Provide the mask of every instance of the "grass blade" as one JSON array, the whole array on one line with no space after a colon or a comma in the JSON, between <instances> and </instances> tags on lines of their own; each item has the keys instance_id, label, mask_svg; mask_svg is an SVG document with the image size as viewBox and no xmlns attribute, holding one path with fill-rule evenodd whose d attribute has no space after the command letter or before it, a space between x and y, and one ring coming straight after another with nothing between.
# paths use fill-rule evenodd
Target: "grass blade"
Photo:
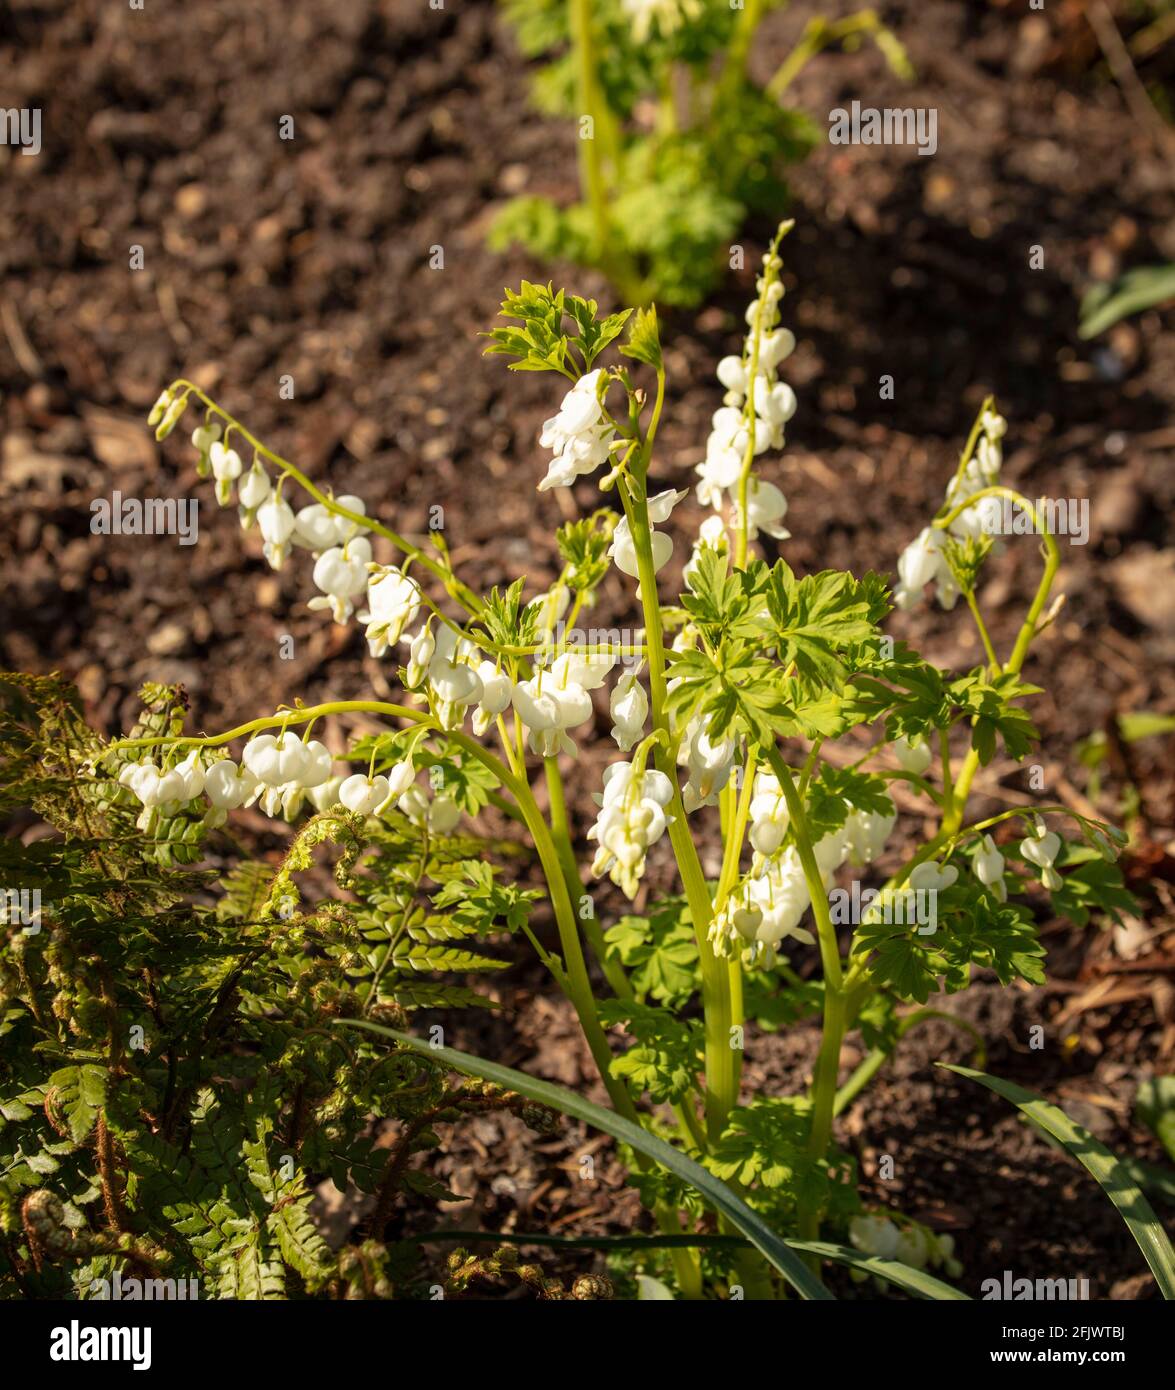
<instances>
[{"instance_id":1,"label":"grass blade","mask_svg":"<svg viewBox=\"0 0 1175 1390\"><path fill-rule=\"evenodd\" d=\"M981 1084L1015 1105L1028 1120L1063 1145L1096 1179L1118 1209L1147 1261L1165 1298L1175 1298L1175 1251L1155 1213L1126 1165L1087 1131L1071 1119L1057 1106L1017 1084L963 1066L939 1063L949 1070Z\"/></svg>"},{"instance_id":2,"label":"grass blade","mask_svg":"<svg viewBox=\"0 0 1175 1390\"><path fill-rule=\"evenodd\" d=\"M436 1047L402 1032L360 1020L339 1020L345 1026L360 1027L386 1037L457 1070L488 1080L586 1123L633 1147L698 1190L715 1209L723 1214L764 1255L804 1299L831 1300L834 1296L777 1234L725 1184L680 1151L621 1116L583 1098L567 1088L533 1078L516 1070L446 1047Z\"/></svg>"}]
</instances>

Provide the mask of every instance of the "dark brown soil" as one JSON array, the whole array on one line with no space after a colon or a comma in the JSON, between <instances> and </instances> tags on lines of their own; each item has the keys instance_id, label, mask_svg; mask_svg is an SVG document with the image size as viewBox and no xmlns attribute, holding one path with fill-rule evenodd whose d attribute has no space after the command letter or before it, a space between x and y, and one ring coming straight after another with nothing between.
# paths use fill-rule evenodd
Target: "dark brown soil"
<instances>
[{"instance_id":1,"label":"dark brown soil","mask_svg":"<svg viewBox=\"0 0 1175 1390\"><path fill-rule=\"evenodd\" d=\"M157 448L141 421L163 383L184 372L315 479L359 495L403 533L420 534L435 503L461 569L482 588L524 572L536 589L552 579L552 528L594 495L538 494L537 428L560 394L546 378L509 374L477 344L505 285L542 274L610 302L598 276L487 252L482 236L495 204L520 189L572 196L574 134L521 107L522 63L489 3L211 1L185 7L5 3L0 67L7 104L44 108L44 152L34 160L0 149L3 596L0 658L6 666L68 671L100 726L124 727L142 679L183 681L197 727L227 727L281 701L387 693L387 669L365 657L360 637L306 611L308 575L296 562L275 577L197 479L183 443ZM1128 266L1175 259L1175 196L1170 149L1133 117L1091 46L1077 6L990 5L902 0L885 8L920 73L912 90L884 74L876 50L821 56L798 81L795 100L820 119L843 99L938 108L939 153L826 146L796 173L785 314L801 344L788 369L801 401L776 478L788 493L791 565L887 569L936 503L979 401L993 391L1009 421L1007 477L1028 493L1091 498L1091 543L1067 548L1060 585L1069 601L1030 661L1048 792L1081 806L1086 777L1073 749L1118 710L1175 710L1174 345L1170 312L1152 311L1087 344L1075 335L1082 290ZM1088 1277L1099 1296L1150 1297L1140 1255L1094 1182L1024 1129L1005 1104L933 1065L968 1057L965 1037L937 1022L917 1031L842 1125L876 1197L956 1232L971 1292L990 1273ZM1112 815L1129 778L1141 789L1147 856L1131 869L1145 909L1136 930L1049 928L1053 985L1035 992L982 986L950 1003L988 1036L990 1068L1061 1100L1112 1147L1155 1160L1158 1147L1130 1116L1138 1079L1170 1068L1175 1032L1169 847L1175 818L1170 751L1153 742L1117 752L1100 809ZM587 1234L630 1229L639 1210L607 1145L583 1134L543 1144L509 1120L488 1118L455 1133L435 1167L470 1202L454 1213L461 1225ZM668 319L671 394L656 471L666 481L687 482L720 395L712 365L734 344L751 281L735 275L704 311ZM451 1018L452 1041L570 1084L592 1085L572 1017L530 963L505 976L502 1015ZM89 503L114 491L202 499L199 545L90 535ZM1034 583L1037 559L1026 541L992 567L984 600L998 644L1010 643ZM812 1029L749 1038L748 1079L785 1092L802 1085L815 1051ZM935 659L964 669L980 656L968 626L922 609L892 624ZM807 0L773 17L757 57L768 74L818 7ZM994 804L1027 800L1025 772L997 762L976 786ZM582 759L571 812L583 832L602 755ZM618 623L634 615L614 576L598 611ZM680 541L697 527L693 504L676 513ZM578 1158L599 1149L595 1182L581 1179ZM747 265L754 265L767 228L750 228ZM880 1154L895 1157L894 1181L874 1178ZM297 138L279 140L278 120L291 113ZM1044 1050L1029 1049L1032 1024L1045 1025ZM295 637L293 660L278 660L282 635ZM895 399L880 399L881 376L894 377ZM592 1268L590 1254L551 1267Z\"/></svg>"}]
</instances>

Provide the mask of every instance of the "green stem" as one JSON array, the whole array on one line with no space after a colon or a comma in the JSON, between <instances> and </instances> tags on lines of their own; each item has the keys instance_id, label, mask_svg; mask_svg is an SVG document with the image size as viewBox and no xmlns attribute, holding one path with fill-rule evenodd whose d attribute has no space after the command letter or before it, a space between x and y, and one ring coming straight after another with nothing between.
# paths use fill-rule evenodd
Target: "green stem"
<instances>
[{"instance_id":1,"label":"green stem","mask_svg":"<svg viewBox=\"0 0 1175 1390\"><path fill-rule=\"evenodd\" d=\"M672 784L669 834L691 915L699 951L705 1026L707 1132L713 1142L721 1136L729 1112L737 1102L740 1057L732 1044L732 1018L729 974L724 962L715 955L708 933L713 914L713 905L680 796L676 766L668 751L672 739L665 710L666 690L664 641L647 508L646 476L648 463L647 448L628 487L620 487L636 552L649 662L652 728L660 736L654 747L655 764Z\"/></svg>"},{"instance_id":2,"label":"green stem","mask_svg":"<svg viewBox=\"0 0 1175 1390\"><path fill-rule=\"evenodd\" d=\"M836 1094L833 1109L834 1116L839 1115L869 1083L879 1070L893 1056L893 1050L875 1048L868 1054ZM975 1058L971 1064L981 1069L984 1065L985 1041L981 1033L971 1024L957 1015L939 1009L923 1008L905 1017L899 1022L897 1033L898 1042L919 1023L935 1018L954 1024L971 1037L975 1045Z\"/></svg>"},{"instance_id":3,"label":"green stem","mask_svg":"<svg viewBox=\"0 0 1175 1390\"><path fill-rule=\"evenodd\" d=\"M585 887L580 876L570 836L562 778L555 758L546 758L544 765L550 803L551 830L569 892L578 905L585 895ZM608 957L602 926L594 909L588 915L578 914L587 941L610 986L618 997L631 999L633 995L632 987L620 962Z\"/></svg>"}]
</instances>

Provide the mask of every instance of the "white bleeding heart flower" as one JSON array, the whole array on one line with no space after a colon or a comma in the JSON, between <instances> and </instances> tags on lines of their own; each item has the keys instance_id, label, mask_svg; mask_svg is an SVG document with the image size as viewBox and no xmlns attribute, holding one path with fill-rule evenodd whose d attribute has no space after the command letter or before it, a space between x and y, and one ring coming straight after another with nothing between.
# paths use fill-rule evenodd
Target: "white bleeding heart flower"
<instances>
[{"instance_id":1,"label":"white bleeding heart flower","mask_svg":"<svg viewBox=\"0 0 1175 1390\"><path fill-rule=\"evenodd\" d=\"M592 873L598 876L606 873L630 899L635 897L645 866L647 851L665 832L669 821L664 809L672 798L672 782L657 770L644 771L637 781L632 763L617 762L605 769L603 793L595 797L601 811L587 837L597 841L599 847L592 864Z\"/></svg>"},{"instance_id":2,"label":"white bleeding heart flower","mask_svg":"<svg viewBox=\"0 0 1175 1390\"><path fill-rule=\"evenodd\" d=\"M697 729L689 740L686 749L687 782L683 790L683 808L689 813L701 806L716 803L718 793L725 787L732 769L736 750L735 740L727 739L714 743L699 720Z\"/></svg>"},{"instance_id":3,"label":"white bleeding heart flower","mask_svg":"<svg viewBox=\"0 0 1175 1390\"><path fill-rule=\"evenodd\" d=\"M261 504L256 513L257 522L263 539L265 558L275 570L281 568L288 553L295 526L294 512L282 497L274 493Z\"/></svg>"},{"instance_id":4,"label":"white bleeding heart flower","mask_svg":"<svg viewBox=\"0 0 1175 1390\"><path fill-rule=\"evenodd\" d=\"M309 790L325 784L332 779L333 758L328 748L318 740L309 740L304 745L305 764L297 781L303 789Z\"/></svg>"},{"instance_id":5,"label":"white bleeding heart flower","mask_svg":"<svg viewBox=\"0 0 1175 1390\"><path fill-rule=\"evenodd\" d=\"M481 684L482 692L473 717L472 726L474 733L480 736L510 706L513 690L513 684L509 676L492 661L483 660L476 670Z\"/></svg>"},{"instance_id":6,"label":"white bleeding heart flower","mask_svg":"<svg viewBox=\"0 0 1175 1390\"><path fill-rule=\"evenodd\" d=\"M404 759L392 766L387 773L387 778L389 786L389 796L394 799L400 798L414 783L416 771L410 759Z\"/></svg>"},{"instance_id":7,"label":"white bleeding heart flower","mask_svg":"<svg viewBox=\"0 0 1175 1390\"><path fill-rule=\"evenodd\" d=\"M336 623L344 624L354 611L353 600L368 587L368 567L371 562L371 545L364 537L357 537L343 546L330 548L319 555L314 565L313 581L324 594L310 600L308 606L313 609L329 608Z\"/></svg>"},{"instance_id":8,"label":"white bleeding heart flower","mask_svg":"<svg viewBox=\"0 0 1175 1390\"><path fill-rule=\"evenodd\" d=\"M789 328L777 328L760 334L758 356L758 365L759 371L769 376L777 370L780 364L794 352L796 342L794 334Z\"/></svg>"},{"instance_id":9,"label":"white bleeding heart flower","mask_svg":"<svg viewBox=\"0 0 1175 1390\"><path fill-rule=\"evenodd\" d=\"M221 442L217 441L211 445L208 456L213 476L217 483L216 494L219 505L223 507L229 504L232 498L232 485L240 477L243 470L243 462L235 449L228 448Z\"/></svg>"},{"instance_id":10,"label":"white bleeding heart flower","mask_svg":"<svg viewBox=\"0 0 1175 1390\"><path fill-rule=\"evenodd\" d=\"M450 795L443 793L439 794L430 802L426 793L419 785L412 785L400 798L398 804L400 810L415 824L427 827L432 834L445 835L451 833L460 819L461 809Z\"/></svg>"},{"instance_id":11,"label":"white bleeding heart flower","mask_svg":"<svg viewBox=\"0 0 1175 1390\"><path fill-rule=\"evenodd\" d=\"M849 1225L850 1239L853 1246L869 1256L891 1260L897 1257L901 1240L901 1233L896 1225L888 1218L876 1215L859 1215L852 1218Z\"/></svg>"},{"instance_id":12,"label":"white bleeding heart flower","mask_svg":"<svg viewBox=\"0 0 1175 1390\"><path fill-rule=\"evenodd\" d=\"M406 682L409 689L417 689L426 675L436 650L436 644L430 626L426 625L411 641L409 647L409 661L406 672Z\"/></svg>"},{"instance_id":13,"label":"white bleeding heart flower","mask_svg":"<svg viewBox=\"0 0 1175 1390\"><path fill-rule=\"evenodd\" d=\"M528 741L531 751L542 757L552 757L561 751L575 755L575 746L566 733L572 722L580 723L592 713L590 697L578 687L570 687L560 691L548 674L540 673L529 680L517 683L512 692L512 704L528 734ZM582 700L588 702L585 714Z\"/></svg>"},{"instance_id":14,"label":"white bleeding heart flower","mask_svg":"<svg viewBox=\"0 0 1175 1390\"><path fill-rule=\"evenodd\" d=\"M550 671L555 684L561 686L572 684L590 691L601 687L618 660L616 653L610 650L585 652L570 649L560 654L552 664Z\"/></svg>"},{"instance_id":15,"label":"white bleeding heart flower","mask_svg":"<svg viewBox=\"0 0 1175 1390\"><path fill-rule=\"evenodd\" d=\"M919 534L902 552L897 565L899 581L893 592L898 607L904 610L912 608L920 599L926 586L939 578L945 564L942 548L945 542L944 532L934 527L925 527Z\"/></svg>"},{"instance_id":16,"label":"white bleeding heart flower","mask_svg":"<svg viewBox=\"0 0 1175 1390\"><path fill-rule=\"evenodd\" d=\"M791 534L781 523L788 511L788 504L782 491L772 483L753 477L748 478L747 495L747 526L748 540L755 540L761 531L777 539L788 539ZM736 522L741 525L741 514L736 507Z\"/></svg>"},{"instance_id":17,"label":"white bleeding heart flower","mask_svg":"<svg viewBox=\"0 0 1175 1390\"><path fill-rule=\"evenodd\" d=\"M929 745L924 739L918 737L912 738L900 737L894 741L893 750L902 770L920 777L929 767L933 757L932 751Z\"/></svg>"},{"instance_id":18,"label":"white bleeding heart flower","mask_svg":"<svg viewBox=\"0 0 1175 1390\"><path fill-rule=\"evenodd\" d=\"M1007 890L1004 878L1005 868L1005 860L989 834L985 834L973 860L974 873L980 882L991 889L999 901L1007 901Z\"/></svg>"},{"instance_id":19,"label":"white bleeding heart flower","mask_svg":"<svg viewBox=\"0 0 1175 1390\"><path fill-rule=\"evenodd\" d=\"M622 573L639 579L639 565L636 546L626 515L616 526L608 553ZM679 501L687 495L687 490L668 489L649 499L647 504L650 526L666 521ZM654 573L659 572L672 556L672 540L667 534L653 530L651 534L651 550ZM638 584L638 598L641 590Z\"/></svg>"},{"instance_id":20,"label":"white bleeding heart flower","mask_svg":"<svg viewBox=\"0 0 1175 1390\"><path fill-rule=\"evenodd\" d=\"M255 511L272 493L272 483L266 471L259 461L255 459L249 471L241 481L238 490L238 497L241 507L249 511Z\"/></svg>"},{"instance_id":21,"label":"white bleeding heart flower","mask_svg":"<svg viewBox=\"0 0 1175 1390\"><path fill-rule=\"evenodd\" d=\"M555 452L546 475L539 485L539 490L569 486L579 477L592 473L609 459L614 430L605 417L598 392L603 370L597 369L580 378L565 396L558 413L544 423L540 436L541 446Z\"/></svg>"},{"instance_id":22,"label":"white bleeding heart flower","mask_svg":"<svg viewBox=\"0 0 1175 1390\"><path fill-rule=\"evenodd\" d=\"M916 866L909 875L908 884L914 891L924 891L941 892L951 887L958 880L958 870L952 865L942 865L932 859Z\"/></svg>"},{"instance_id":23,"label":"white bleeding heart flower","mask_svg":"<svg viewBox=\"0 0 1175 1390\"><path fill-rule=\"evenodd\" d=\"M613 723L612 736L621 751L627 752L641 739L649 711L649 701L636 671L627 671L622 674L612 692L610 699L610 715Z\"/></svg>"},{"instance_id":24,"label":"white bleeding heart flower","mask_svg":"<svg viewBox=\"0 0 1175 1390\"><path fill-rule=\"evenodd\" d=\"M299 736L287 730L278 735L266 734L256 736L247 743L242 754L243 763L265 787L278 787L286 783L299 782L303 773L307 770L307 751Z\"/></svg>"},{"instance_id":25,"label":"white bleeding heart flower","mask_svg":"<svg viewBox=\"0 0 1175 1390\"><path fill-rule=\"evenodd\" d=\"M307 798L319 813L325 813L340 803L339 794L342 784L347 778L343 775L337 775L330 778L324 782L307 790Z\"/></svg>"},{"instance_id":26,"label":"white bleeding heart flower","mask_svg":"<svg viewBox=\"0 0 1175 1390\"><path fill-rule=\"evenodd\" d=\"M390 790L389 779L381 774L373 777L357 773L345 778L339 789L339 800L344 807L356 814L366 816L371 814L388 799Z\"/></svg>"},{"instance_id":27,"label":"white bleeding heart flower","mask_svg":"<svg viewBox=\"0 0 1175 1390\"><path fill-rule=\"evenodd\" d=\"M1057 892L1063 885L1063 880L1054 867L1054 862L1062 844L1061 838L1056 832L1043 830L1041 826L1037 835L1023 840L1020 845L1021 857L1040 870L1041 881L1050 892Z\"/></svg>"},{"instance_id":28,"label":"white bleeding heart flower","mask_svg":"<svg viewBox=\"0 0 1175 1390\"><path fill-rule=\"evenodd\" d=\"M897 813L884 814L854 811L846 818L845 831L849 862L857 867L863 867L873 863L883 852L896 823Z\"/></svg>"},{"instance_id":29,"label":"white bleeding heart flower","mask_svg":"<svg viewBox=\"0 0 1175 1390\"><path fill-rule=\"evenodd\" d=\"M319 553L327 550L338 544L337 518L323 503L314 503L301 508L296 515L292 540L295 545Z\"/></svg>"},{"instance_id":30,"label":"white bleeding heart flower","mask_svg":"<svg viewBox=\"0 0 1175 1390\"><path fill-rule=\"evenodd\" d=\"M191 442L198 452L197 473L200 478L207 477L211 469L209 456L213 444L220 440L222 431L220 424L215 421L210 421L194 430L191 437Z\"/></svg>"},{"instance_id":31,"label":"white bleeding heart flower","mask_svg":"<svg viewBox=\"0 0 1175 1390\"><path fill-rule=\"evenodd\" d=\"M190 801L199 795L204 788L205 772L200 751L194 748L173 770L183 779L183 800Z\"/></svg>"},{"instance_id":32,"label":"white bleeding heart flower","mask_svg":"<svg viewBox=\"0 0 1175 1390\"><path fill-rule=\"evenodd\" d=\"M367 609L358 615L360 621L366 624L365 634L370 655L375 658L382 658L390 647L395 646L401 639L405 630L415 619L419 611L421 599L420 591L416 583L394 566L380 566L373 572L367 582Z\"/></svg>"},{"instance_id":33,"label":"white bleeding heart flower","mask_svg":"<svg viewBox=\"0 0 1175 1390\"><path fill-rule=\"evenodd\" d=\"M129 787L144 807L149 809L172 804L180 804L187 801L185 776L174 769L163 771L151 759L139 764L133 773L124 769L119 778L122 785Z\"/></svg>"},{"instance_id":34,"label":"white bleeding heart flower","mask_svg":"<svg viewBox=\"0 0 1175 1390\"><path fill-rule=\"evenodd\" d=\"M224 759L214 763L206 771L204 777L204 792L214 808L225 811L240 808L257 787L257 778L245 767L239 766L231 759Z\"/></svg>"},{"instance_id":35,"label":"white bleeding heart flower","mask_svg":"<svg viewBox=\"0 0 1175 1390\"><path fill-rule=\"evenodd\" d=\"M741 951L745 964L769 967L774 964L776 952L783 941L790 938L811 945L815 939L811 931L799 925L811 902L801 863L794 847L788 847L765 862L761 874L745 880L727 900L722 912L716 915L710 929L710 938L717 954L728 955Z\"/></svg>"},{"instance_id":36,"label":"white bleeding heart flower","mask_svg":"<svg viewBox=\"0 0 1175 1390\"><path fill-rule=\"evenodd\" d=\"M475 668L468 663L475 651L471 644L447 627L442 627L435 638L433 654L428 667L428 682L438 701L448 711L458 711L479 702L482 692L482 684Z\"/></svg>"},{"instance_id":37,"label":"white bleeding heart flower","mask_svg":"<svg viewBox=\"0 0 1175 1390\"><path fill-rule=\"evenodd\" d=\"M430 805L428 815L428 827L433 834L448 835L455 829L460 819L461 813L460 805L447 793L441 793L434 797Z\"/></svg>"},{"instance_id":38,"label":"white bleeding heart flower","mask_svg":"<svg viewBox=\"0 0 1175 1390\"><path fill-rule=\"evenodd\" d=\"M773 774L761 773L756 776L749 812L751 825L749 837L754 850L765 858L770 858L780 847L789 827L790 817L786 801L779 783Z\"/></svg>"}]
</instances>

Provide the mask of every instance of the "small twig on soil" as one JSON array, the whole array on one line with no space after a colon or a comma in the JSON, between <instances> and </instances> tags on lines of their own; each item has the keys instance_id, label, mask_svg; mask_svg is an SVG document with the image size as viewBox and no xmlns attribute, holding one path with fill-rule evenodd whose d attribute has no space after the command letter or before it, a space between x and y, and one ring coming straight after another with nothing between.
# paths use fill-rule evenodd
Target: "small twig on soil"
<instances>
[{"instance_id":1,"label":"small twig on soil","mask_svg":"<svg viewBox=\"0 0 1175 1390\"><path fill-rule=\"evenodd\" d=\"M1160 154L1169 159L1175 159L1175 147L1173 134L1157 111L1140 79L1108 7L1103 0L1091 0L1086 12L1110 70L1132 114L1138 123L1150 131Z\"/></svg>"}]
</instances>

